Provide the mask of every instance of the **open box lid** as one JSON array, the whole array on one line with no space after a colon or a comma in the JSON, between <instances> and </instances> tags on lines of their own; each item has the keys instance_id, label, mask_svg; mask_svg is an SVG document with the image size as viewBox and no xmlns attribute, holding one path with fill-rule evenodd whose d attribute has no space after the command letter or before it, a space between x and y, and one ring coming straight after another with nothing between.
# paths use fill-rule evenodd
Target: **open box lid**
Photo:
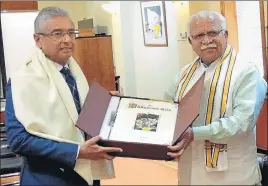
<instances>
[{"instance_id":1,"label":"open box lid","mask_svg":"<svg viewBox=\"0 0 268 186\"><path fill-rule=\"evenodd\" d=\"M103 122L106 113L112 96L109 92L95 81L93 81L89 87L89 91L84 103L77 121L76 126L82 130L84 132L91 137L93 137L99 135Z\"/></svg>"},{"instance_id":2,"label":"open box lid","mask_svg":"<svg viewBox=\"0 0 268 186\"><path fill-rule=\"evenodd\" d=\"M194 121L199 115L200 111L200 105L203 88L205 76L205 74L204 73L192 87L185 95L181 100L179 104L179 108L178 110L176 128L175 126L173 141L173 145L177 143L178 142L180 137Z\"/></svg>"},{"instance_id":3,"label":"open box lid","mask_svg":"<svg viewBox=\"0 0 268 186\"><path fill-rule=\"evenodd\" d=\"M105 116L112 96L107 90L97 83L94 80L90 86L89 91L82 109L77 122L76 125L79 128L91 137L97 136L100 133ZM199 80L195 84L187 93L183 98L179 104L178 114L177 115L177 122L174 133L173 144L177 142L182 133L190 126L197 117L199 115L200 103L202 92L203 85L204 81L204 73Z\"/></svg>"}]
</instances>

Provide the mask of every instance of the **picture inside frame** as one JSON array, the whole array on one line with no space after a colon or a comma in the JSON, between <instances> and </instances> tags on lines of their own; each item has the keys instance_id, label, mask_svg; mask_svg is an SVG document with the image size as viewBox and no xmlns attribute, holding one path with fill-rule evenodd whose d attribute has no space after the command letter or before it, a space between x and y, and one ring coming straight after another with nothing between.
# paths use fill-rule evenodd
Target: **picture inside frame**
<instances>
[{"instance_id":1,"label":"picture inside frame","mask_svg":"<svg viewBox=\"0 0 268 186\"><path fill-rule=\"evenodd\" d=\"M101 130L100 134L103 139L118 141L130 142L145 143L163 145L168 145L172 144L174 132L176 125L178 106L176 103L172 103L160 101L145 100L141 99L129 98L124 98L118 99L115 98L111 100L105 119L106 118Z\"/></svg>"},{"instance_id":2,"label":"picture inside frame","mask_svg":"<svg viewBox=\"0 0 268 186\"><path fill-rule=\"evenodd\" d=\"M167 29L166 19L165 2L163 1L141 1L141 8L142 24L143 28L144 44L146 46L168 46L168 42Z\"/></svg>"}]
</instances>

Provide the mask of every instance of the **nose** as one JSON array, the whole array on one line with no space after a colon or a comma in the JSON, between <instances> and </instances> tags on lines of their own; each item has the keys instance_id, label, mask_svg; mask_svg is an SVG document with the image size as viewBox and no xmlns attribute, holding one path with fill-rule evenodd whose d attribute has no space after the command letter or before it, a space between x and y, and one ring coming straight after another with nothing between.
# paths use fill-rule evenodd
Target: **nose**
<instances>
[{"instance_id":1,"label":"nose","mask_svg":"<svg viewBox=\"0 0 268 186\"><path fill-rule=\"evenodd\" d=\"M206 35L205 35L202 41L202 44L210 44L212 41L212 39Z\"/></svg>"},{"instance_id":2,"label":"nose","mask_svg":"<svg viewBox=\"0 0 268 186\"><path fill-rule=\"evenodd\" d=\"M66 33L63 37L63 41L66 42L71 42L72 40L73 39L69 36L70 35Z\"/></svg>"}]
</instances>

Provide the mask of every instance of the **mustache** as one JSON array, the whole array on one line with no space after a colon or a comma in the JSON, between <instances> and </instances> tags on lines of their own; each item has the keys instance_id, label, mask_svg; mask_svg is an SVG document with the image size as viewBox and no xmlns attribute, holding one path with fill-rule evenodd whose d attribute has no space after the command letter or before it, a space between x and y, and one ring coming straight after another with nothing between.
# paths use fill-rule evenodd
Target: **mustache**
<instances>
[{"instance_id":1,"label":"mustache","mask_svg":"<svg viewBox=\"0 0 268 186\"><path fill-rule=\"evenodd\" d=\"M203 50L211 48L217 48L217 45L215 44L210 44L208 45L203 45L201 46L201 50Z\"/></svg>"}]
</instances>

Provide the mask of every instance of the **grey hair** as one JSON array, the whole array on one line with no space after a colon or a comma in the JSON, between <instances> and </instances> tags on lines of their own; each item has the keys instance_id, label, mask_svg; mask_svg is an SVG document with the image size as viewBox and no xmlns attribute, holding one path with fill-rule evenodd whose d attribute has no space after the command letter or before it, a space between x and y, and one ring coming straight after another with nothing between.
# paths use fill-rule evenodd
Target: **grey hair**
<instances>
[{"instance_id":1,"label":"grey hair","mask_svg":"<svg viewBox=\"0 0 268 186\"><path fill-rule=\"evenodd\" d=\"M55 17L67 17L71 20L69 15L67 11L64 8L51 6L52 7L47 7L42 9L39 13L34 22L34 29L35 33L41 33L43 28L42 27L43 23L46 21Z\"/></svg>"},{"instance_id":2,"label":"grey hair","mask_svg":"<svg viewBox=\"0 0 268 186\"><path fill-rule=\"evenodd\" d=\"M201 11L197 13L193 15L192 15L188 21L187 26L187 32L189 36L190 34L190 26L193 21L196 21L201 19L202 21L202 19L219 20L221 28L222 29L226 30L226 21L225 17L221 14L215 11Z\"/></svg>"}]
</instances>

